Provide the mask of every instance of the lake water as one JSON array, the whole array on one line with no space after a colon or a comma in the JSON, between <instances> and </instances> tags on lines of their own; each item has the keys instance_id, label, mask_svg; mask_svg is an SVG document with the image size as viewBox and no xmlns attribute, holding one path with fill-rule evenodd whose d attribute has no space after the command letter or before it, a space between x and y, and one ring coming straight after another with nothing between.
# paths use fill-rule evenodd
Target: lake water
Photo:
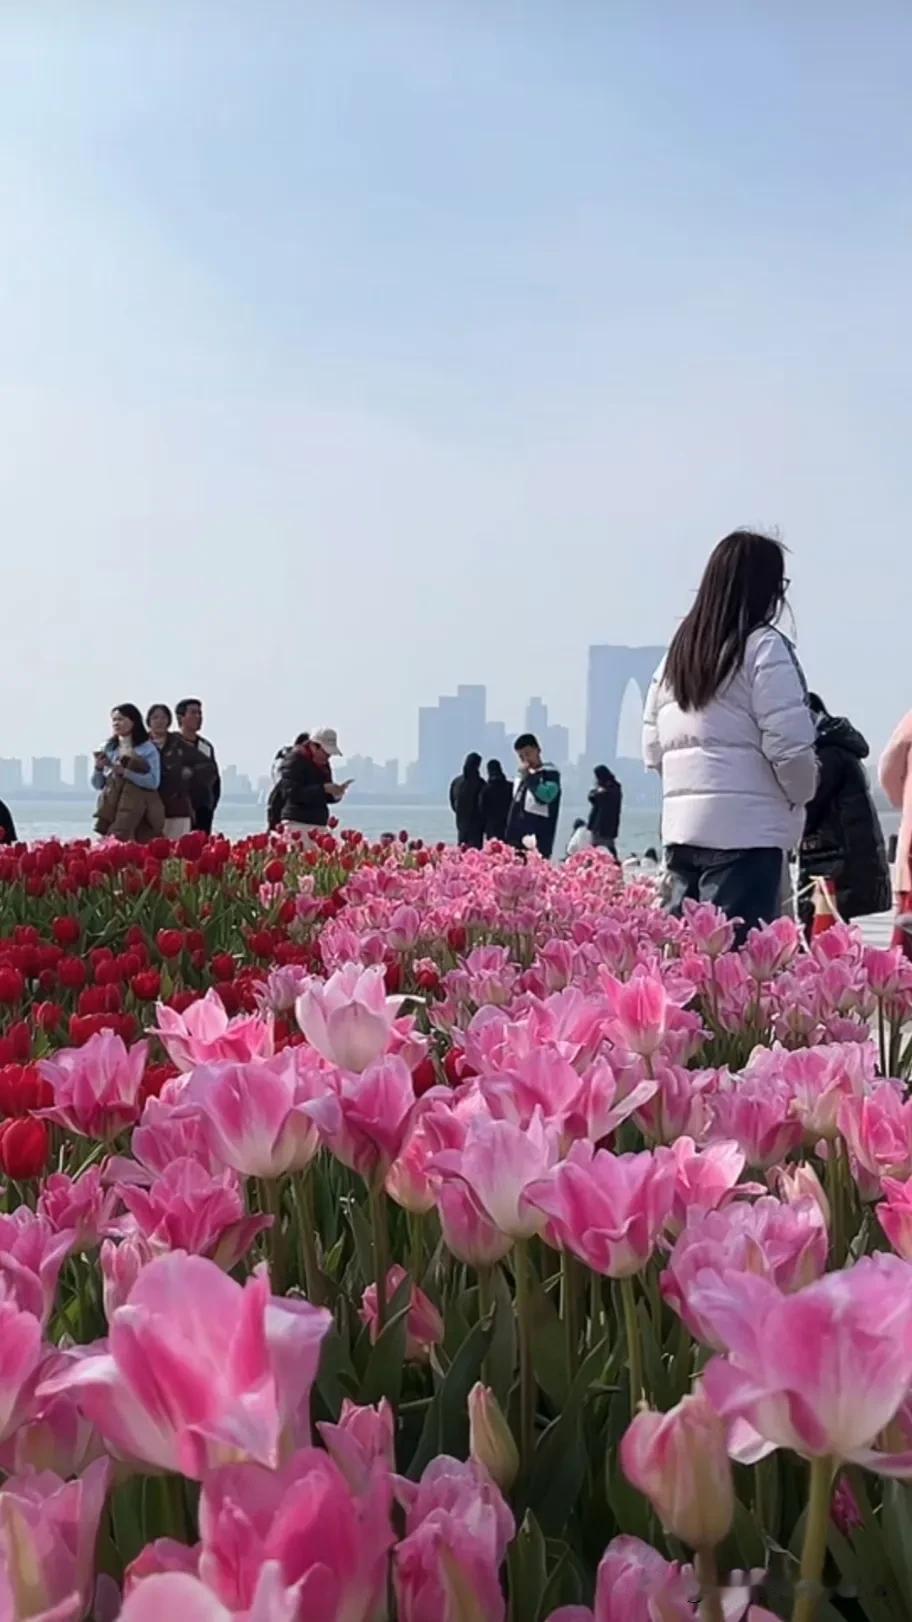
<instances>
[{"instance_id":1,"label":"lake water","mask_svg":"<svg viewBox=\"0 0 912 1622\"><path fill-rule=\"evenodd\" d=\"M340 825L359 829L369 840L404 829L429 843L454 841L453 816L448 806L399 801L388 804L351 804L342 808ZM10 798L8 802L14 818L19 838L28 841L55 836L65 839L84 837L92 832L94 805L93 799L48 801ZM223 801L218 808L217 829L233 840L265 829L265 807L255 803ZM625 855L659 844L659 813L633 809L622 818L619 849ZM575 819L588 808L567 802L562 809L557 849L564 849Z\"/></svg>"}]
</instances>

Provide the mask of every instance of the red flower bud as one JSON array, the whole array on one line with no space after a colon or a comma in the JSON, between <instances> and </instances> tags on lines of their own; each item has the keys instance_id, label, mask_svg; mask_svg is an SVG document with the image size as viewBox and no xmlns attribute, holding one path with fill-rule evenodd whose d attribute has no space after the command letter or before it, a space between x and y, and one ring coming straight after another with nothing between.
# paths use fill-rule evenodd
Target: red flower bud
<instances>
[{"instance_id":1,"label":"red flower bud","mask_svg":"<svg viewBox=\"0 0 912 1622\"><path fill-rule=\"evenodd\" d=\"M0 1067L0 1113L9 1118L25 1116L34 1110L50 1106L53 1102L53 1089L41 1076L36 1066L27 1064L12 1064Z\"/></svg>"},{"instance_id":2,"label":"red flower bud","mask_svg":"<svg viewBox=\"0 0 912 1622\"><path fill-rule=\"evenodd\" d=\"M135 974L130 983L133 994L139 1001L154 1001L159 995L161 988L161 977L158 971L153 969L148 969Z\"/></svg>"},{"instance_id":3,"label":"red flower bud","mask_svg":"<svg viewBox=\"0 0 912 1622\"><path fill-rule=\"evenodd\" d=\"M9 964L0 965L0 1004L12 1005L20 1001L25 991L25 980L21 971Z\"/></svg>"},{"instance_id":4,"label":"red flower bud","mask_svg":"<svg viewBox=\"0 0 912 1622\"><path fill-rule=\"evenodd\" d=\"M455 953L463 953L468 945L468 933L464 925L452 925L447 933L447 942L451 950Z\"/></svg>"},{"instance_id":5,"label":"red flower bud","mask_svg":"<svg viewBox=\"0 0 912 1622\"><path fill-rule=\"evenodd\" d=\"M434 1062L430 1056L426 1056L416 1067L412 1073L413 1086L416 1098L420 1098L425 1093L433 1087L437 1085L439 1080Z\"/></svg>"},{"instance_id":6,"label":"red flower bud","mask_svg":"<svg viewBox=\"0 0 912 1622\"><path fill-rule=\"evenodd\" d=\"M180 956L184 946L184 936L179 930L162 930L157 933L156 942L161 956L166 959L175 959Z\"/></svg>"},{"instance_id":7,"label":"red flower bud","mask_svg":"<svg viewBox=\"0 0 912 1622\"><path fill-rule=\"evenodd\" d=\"M233 980L236 967L235 960L232 954L226 952L215 954L211 961L211 968L216 981L228 981Z\"/></svg>"},{"instance_id":8,"label":"red flower bud","mask_svg":"<svg viewBox=\"0 0 912 1622\"><path fill-rule=\"evenodd\" d=\"M32 1116L7 1121L0 1129L0 1169L10 1178L16 1181L24 1181L39 1177L46 1168L49 1152L49 1135L46 1123Z\"/></svg>"},{"instance_id":9,"label":"red flower bud","mask_svg":"<svg viewBox=\"0 0 912 1622\"><path fill-rule=\"evenodd\" d=\"M61 986L69 990L79 990L85 985L87 978L87 971L84 959L74 957L62 959L58 966L57 973Z\"/></svg>"},{"instance_id":10,"label":"red flower bud","mask_svg":"<svg viewBox=\"0 0 912 1622\"><path fill-rule=\"evenodd\" d=\"M78 918L70 914L66 914L56 917L52 922L51 929L55 940L59 945L64 947L74 945L79 941L81 933L81 926Z\"/></svg>"}]
</instances>

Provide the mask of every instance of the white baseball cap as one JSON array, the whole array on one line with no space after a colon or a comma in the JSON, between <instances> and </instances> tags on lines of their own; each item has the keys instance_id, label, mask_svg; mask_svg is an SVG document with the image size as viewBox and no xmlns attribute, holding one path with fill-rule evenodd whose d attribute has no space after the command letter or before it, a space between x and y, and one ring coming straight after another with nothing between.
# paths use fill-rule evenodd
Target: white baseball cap
<instances>
[{"instance_id":1,"label":"white baseball cap","mask_svg":"<svg viewBox=\"0 0 912 1622\"><path fill-rule=\"evenodd\" d=\"M327 755L331 757L341 757L342 752L339 747L338 738L336 729L327 727L319 729L312 734L311 741L324 749Z\"/></svg>"}]
</instances>

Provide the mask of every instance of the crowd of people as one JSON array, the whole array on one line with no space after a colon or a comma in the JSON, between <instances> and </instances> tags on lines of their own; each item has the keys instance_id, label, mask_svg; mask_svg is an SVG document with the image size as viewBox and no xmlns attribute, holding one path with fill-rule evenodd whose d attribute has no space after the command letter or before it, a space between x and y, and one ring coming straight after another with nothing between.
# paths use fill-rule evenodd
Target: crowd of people
<instances>
[{"instance_id":1,"label":"crowd of people","mask_svg":"<svg viewBox=\"0 0 912 1622\"><path fill-rule=\"evenodd\" d=\"M739 924L740 934L778 915L786 903L793 857L797 857L799 904L807 918L816 894L846 921L889 909L892 884L887 853L865 766L869 744L847 718L831 715L822 699L809 689L792 640L781 628L789 589L783 544L764 534L740 529L725 537L712 552L692 606L680 624L648 690L643 723L643 761L662 776L665 899L670 911L680 913L687 901L712 901ZM98 794L96 830L123 840L176 839L194 829L211 832L222 786L215 751L204 733L201 700L186 697L174 707L156 702L144 715L133 703L122 703L111 712L111 738L96 752L92 783ZM518 768L511 782L500 763L471 752L450 788L458 843L476 848L493 839L552 858L563 792L559 769L545 760L537 737L525 732L514 741ZM267 825L308 842L323 832L351 784L333 780L332 761L341 755L335 728L301 733L275 756ZM882 790L901 816L896 855L897 940L912 957L912 711L899 724L879 764ZM616 857L623 789L608 766L595 767L587 818L575 821L567 853L595 846ZM17 834L8 807L0 803L0 840L14 842Z\"/></svg>"},{"instance_id":2,"label":"crowd of people","mask_svg":"<svg viewBox=\"0 0 912 1622\"><path fill-rule=\"evenodd\" d=\"M221 782L214 746L202 735L203 711L200 699L188 698L177 703L174 714L166 703L153 704L144 716L133 703L118 704L111 713L112 734L106 744L95 753L92 786L98 793L95 826L98 834L142 842L159 835L175 840L195 829L210 833L220 796Z\"/></svg>"}]
</instances>

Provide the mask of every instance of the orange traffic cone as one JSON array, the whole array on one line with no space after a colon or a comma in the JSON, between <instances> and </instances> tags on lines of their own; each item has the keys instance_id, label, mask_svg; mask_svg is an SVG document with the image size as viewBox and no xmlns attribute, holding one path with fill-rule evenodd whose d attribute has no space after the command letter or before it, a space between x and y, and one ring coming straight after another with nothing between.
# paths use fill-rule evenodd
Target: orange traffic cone
<instances>
[{"instance_id":1,"label":"orange traffic cone","mask_svg":"<svg viewBox=\"0 0 912 1622\"><path fill-rule=\"evenodd\" d=\"M811 931L812 940L839 922L839 915L837 910L835 886L831 879L817 875L814 880L814 913Z\"/></svg>"}]
</instances>

